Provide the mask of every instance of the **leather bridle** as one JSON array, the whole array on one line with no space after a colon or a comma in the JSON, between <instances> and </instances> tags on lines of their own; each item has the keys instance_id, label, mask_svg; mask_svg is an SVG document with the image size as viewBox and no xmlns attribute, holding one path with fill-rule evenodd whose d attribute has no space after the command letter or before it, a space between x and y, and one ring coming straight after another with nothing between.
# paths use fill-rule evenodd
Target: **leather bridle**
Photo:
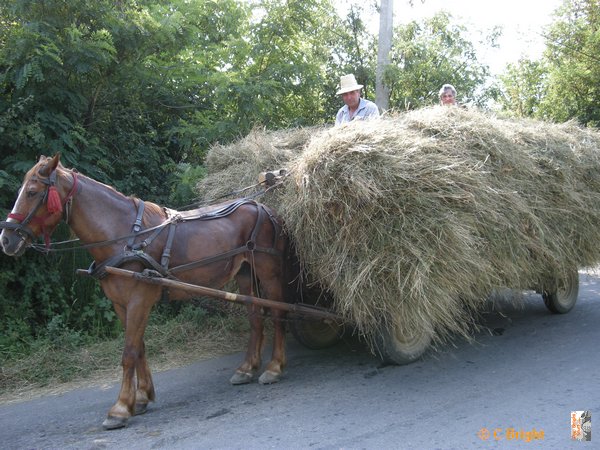
<instances>
[{"instance_id":1,"label":"leather bridle","mask_svg":"<svg viewBox=\"0 0 600 450\"><path fill-rule=\"evenodd\" d=\"M34 208L26 215L19 213L9 213L8 218L19 222L10 222L6 221L0 222L0 228L9 229L15 232L24 241L30 240L30 246L36 240L36 236L28 225L31 224L36 224L40 226L46 247L50 248L50 237L51 231L49 232L45 224L46 220L56 213L47 211L45 215L37 216L38 211L48 200L49 192L51 187L55 187L57 180L56 170L54 170L49 177L45 178L34 176L31 180L40 182L46 185L46 189ZM61 201L64 211L69 211L71 203L77 191L78 185L78 181L77 172L72 171L73 181L73 186L65 198ZM66 219L68 222L68 213Z\"/></svg>"}]
</instances>

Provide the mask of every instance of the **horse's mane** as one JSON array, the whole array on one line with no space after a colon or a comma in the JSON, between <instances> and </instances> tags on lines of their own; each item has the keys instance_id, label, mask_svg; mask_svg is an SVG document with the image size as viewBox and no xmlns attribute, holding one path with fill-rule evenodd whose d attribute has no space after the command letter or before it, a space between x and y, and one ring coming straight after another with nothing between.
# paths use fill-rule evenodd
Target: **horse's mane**
<instances>
[{"instance_id":1,"label":"horse's mane","mask_svg":"<svg viewBox=\"0 0 600 450\"><path fill-rule=\"evenodd\" d=\"M112 186L94 179L81 173L74 169L65 168L60 161L57 170L60 169L58 174L63 176L68 173L70 175L76 171L79 178L83 178L92 182L100 185L111 191L115 195L132 201L136 205L138 205L140 198L133 196L128 196L122 193ZM144 201L145 208L144 213L144 217L147 218L156 215L164 218L166 216L162 207L155 203L148 201Z\"/></svg>"},{"instance_id":2,"label":"horse's mane","mask_svg":"<svg viewBox=\"0 0 600 450\"><path fill-rule=\"evenodd\" d=\"M146 201L145 204L145 210L148 214L152 214L165 215L163 207L155 203Z\"/></svg>"}]
</instances>

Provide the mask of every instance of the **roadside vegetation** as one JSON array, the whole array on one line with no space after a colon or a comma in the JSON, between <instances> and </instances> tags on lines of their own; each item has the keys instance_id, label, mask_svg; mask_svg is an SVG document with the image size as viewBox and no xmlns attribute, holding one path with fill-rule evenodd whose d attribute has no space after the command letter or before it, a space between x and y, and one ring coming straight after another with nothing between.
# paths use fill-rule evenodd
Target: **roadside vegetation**
<instances>
[{"instance_id":1,"label":"roadside vegetation","mask_svg":"<svg viewBox=\"0 0 600 450\"><path fill-rule=\"evenodd\" d=\"M21 400L44 393L56 393L73 387L91 384L98 385L117 383L121 376L120 358L123 346L123 333L119 330L111 335L100 338L82 331L51 325L46 332L24 347L22 351L5 356L0 373L0 403ZM244 350L247 343L249 328L244 307L237 305L221 305L210 299L204 299L182 304L160 305L152 314L144 337L152 371L159 371L181 366L200 360L237 352Z\"/></svg>"},{"instance_id":2,"label":"roadside vegetation","mask_svg":"<svg viewBox=\"0 0 600 450\"><path fill-rule=\"evenodd\" d=\"M62 163L126 193L176 209L185 209L197 204L197 184L206 177L206 155L212 147L234 143L257 129L279 130L329 125L342 102L335 94L340 75L354 73L368 98L374 99L377 41L362 21L366 14L376 14L372 2L350 2L342 17L331 0L127 0L116 2L109 0L0 0L0 215L4 219L10 211L24 175L41 154L52 155L60 151ZM551 25L543 31L547 49L539 61L522 60L494 79L475 51L480 45L495 46L501 30L481 30L481 42L474 42L469 29L447 13L395 27L389 66L383 75L390 91L389 107L395 112L435 105L440 85L451 82L459 91L459 101L473 108L493 109L498 115L562 122L572 120L584 126L597 127L600 122L599 93L600 55L600 7L597 0L565 0ZM18 259L0 255L0 395L91 377L107 369L117 380L122 342L121 326L96 281L75 275L75 271L90 266L90 255L80 250L55 251L77 245L70 243L53 247L47 255L30 251ZM161 306L154 312L146 337L152 363L169 365L170 358L237 351L245 345L247 327L242 308L215 308L211 302L193 306ZM69 230L64 226L53 233L52 243L70 240Z\"/></svg>"}]
</instances>

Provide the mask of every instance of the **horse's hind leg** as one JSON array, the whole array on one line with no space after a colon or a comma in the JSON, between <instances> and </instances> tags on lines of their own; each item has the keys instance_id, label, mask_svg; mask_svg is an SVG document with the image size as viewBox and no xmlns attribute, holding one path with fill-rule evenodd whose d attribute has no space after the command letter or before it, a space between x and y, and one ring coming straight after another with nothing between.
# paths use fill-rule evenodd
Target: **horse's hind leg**
<instances>
[{"instance_id":1,"label":"horse's hind leg","mask_svg":"<svg viewBox=\"0 0 600 450\"><path fill-rule=\"evenodd\" d=\"M247 310L251 329L250 336L246 353L243 363L238 367L230 380L231 384L237 385L251 382L261 365L261 356L264 337L263 322L261 308L256 305L248 305ZM252 287L252 281L250 267L245 263L235 277L241 294L246 295L254 295Z\"/></svg>"}]
</instances>

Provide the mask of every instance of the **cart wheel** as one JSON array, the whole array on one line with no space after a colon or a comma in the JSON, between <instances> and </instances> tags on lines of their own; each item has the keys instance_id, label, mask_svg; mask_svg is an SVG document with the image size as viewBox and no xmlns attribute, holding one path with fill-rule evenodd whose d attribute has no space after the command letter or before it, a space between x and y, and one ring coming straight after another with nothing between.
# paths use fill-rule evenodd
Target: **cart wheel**
<instances>
[{"instance_id":1,"label":"cart wheel","mask_svg":"<svg viewBox=\"0 0 600 450\"><path fill-rule=\"evenodd\" d=\"M577 270L570 270L565 278L558 281L556 287L551 290L547 289L542 290L542 295L545 305L551 312L561 314L568 313L574 306L577 300L579 288L579 276Z\"/></svg>"},{"instance_id":2,"label":"cart wheel","mask_svg":"<svg viewBox=\"0 0 600 450\"><path fill-rule=\"evenodd\" d=\"M327 321L315 319L304 316L291 316L290 327L292 333L296 340L304 346L310 349L323 349L334 345L339 342L342 338L344 326L334 321Z\"/></svg>"},{"instance_id":3,"label":"cart wheel","mask_svg":"<svg viewBox=\"0 0 600 450\"><path fill-rule=\"evenodd\" d=\"M432 339L432 332L429 330L421 330L408 334L397 325L391 325L390 327L384 328L378 340L378 350L382 360L386 363L401 365L409 364L415 361L427 350L431 343Z\"/></svg>"}]
</instances>

